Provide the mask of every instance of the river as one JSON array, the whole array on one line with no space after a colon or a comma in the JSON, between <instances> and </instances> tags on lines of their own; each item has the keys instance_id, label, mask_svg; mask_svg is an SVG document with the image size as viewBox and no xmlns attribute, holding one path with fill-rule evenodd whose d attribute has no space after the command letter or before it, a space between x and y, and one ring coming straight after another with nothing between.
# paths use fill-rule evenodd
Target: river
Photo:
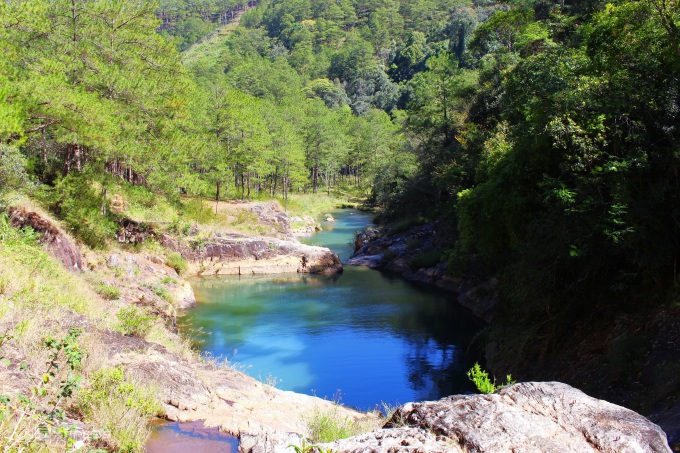
<instances>
[{"instance_id":1,"label":"river","mask_svg":"<svg viewBox=\"0 0 680 453\"><path fill-rule=\"evenodd\" d=\"M366 268L346 266L343 274L334 276L296 275L200 278L191 282L199 304L182 319L182 324L193 329L205 352L215 357L225 358L248 374L280 388L337 400L346 405L364 410L380 408L383 402L394 405L416 400L436 399L452 393L468 392L473 389L464 374L475 360L467 351L468 344L480 324L455 303L451 297ZM333 213L337 222L323 222L324 231L309 238L304 242L330 247L345 261L351 252L354 233L370 224L370 216L357 210L342 210Z\"/></svg>"}]
</instances>

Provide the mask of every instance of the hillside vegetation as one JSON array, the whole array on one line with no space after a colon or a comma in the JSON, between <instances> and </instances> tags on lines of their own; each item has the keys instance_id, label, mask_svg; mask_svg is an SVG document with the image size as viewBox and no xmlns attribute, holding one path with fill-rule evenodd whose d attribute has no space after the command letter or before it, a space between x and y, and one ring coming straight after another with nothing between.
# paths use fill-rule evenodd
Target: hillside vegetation
<instances>
[{"instance_id":1,"label":"hillside vegetation","mask_svg":"<svg viewBox=\"0 0 680 453\"><path fill-rule=\"evenodd\" d=\"M496 276L500 302L490 329L478 338L490 348L494 368L518 375L553 377L549 364L564 360L576 369L582 356L568 348L585 332L599 332L604 339L589 348L607 351L606 365L633 364L605 384L637 390L654 337L644 320L671 326L678 317L678 255L680 251L679 133L680 3L676 0L386 0L147 1L24 0L0 3L0 191L2 210L16 202L16 193L26 194L91 249L109 247L122 220L150 221L169 231L187 231L192 223L237 223L219 212L219 200L278 198L286 209L321 210L322 196L360 197L379 209L381 222L436 223L449 273L482 282ZM34 239L18 238L1 215L4 269L29 270L16 279L0 272L0 289L24 284L10 294L32 294L33 261L7 247L30 247L40 257ZM51 303L39 310L98 311L97 304L40 296ZM615 355L610 337L623 318L632 320ZM663 393L669 404L676 400L680 385L676 376ZM680 365L679 356L664 357L670 370ZM13 315L18 320L28 312L10 305Z\"/></svg>"}]
</instances>

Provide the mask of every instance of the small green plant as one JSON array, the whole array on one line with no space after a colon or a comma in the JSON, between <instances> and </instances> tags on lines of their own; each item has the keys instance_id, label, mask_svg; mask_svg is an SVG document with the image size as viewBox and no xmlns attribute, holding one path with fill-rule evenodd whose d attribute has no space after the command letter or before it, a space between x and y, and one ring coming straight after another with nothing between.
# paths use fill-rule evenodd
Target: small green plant
<instances>
[{"instance_id":1,"label":"small green plant","mask_svg":"<svg viewBox=\"0 0 680 453\"><path fill-rule=\"evenodd\" d=\"M4 276L0 276L0 295L4 295L7 293L9 285L9 279Z\"/></svg>"},{"instance_id":2,"label":"small green plant","mask_svg":"<svg viewBox=\"0 0 680 453\"><path fill-rule=\"evenodd\" d=\"M503 384L496 385L495 377L492 382L487 372L482 369L479 363L476 363L467 373L468 378L472 381L480 392L484 394L490 394L506 386L514 384L516 381L513 380L511 375L506 375L506 382Z\"/></svg>"},{"instance_id":3,"label":"small green plant","mask_svg":"<svg viewBox=\"0 0 680 453\"><path fill-rule=\"evenodd\" d=\"M161 280L161 284L175 284L179 283L174 279L170 277L165 277Z\"/></svg>"},{"instance_id":4,"label":"small green plant","mask_svg":"<svg viewBox=\"0 0 680 453\"><path fill-rule=\"evenodd\" d=\"M168 289L158 284L145 283L142 286L149 288L154 294L171 303L173 302L173 298L171 294Z\"/></svg>"},{"instance_id":5,"label":"small green plant","mask_svg":"<svg viewBox=\"0 0 680 453\"><path fill-rule=\"evenodd\" d=\"M186 261L181 255L180 253L175 252L168 255L166 259L166 265L174 269L177 273L181 275L183 273L188 269L188 265Z\"/></svg>"},{"instance_id":6,"label":"small green plant","mask_svg":"<svg viewBox=\"0 0 680 453\"><path fill-rule=\"evenodd\" d=\"M2 351L2 347L4 343L9 341L13 339L14 338L12 334L11 334L6 331L6 332L1 335L0 336L0 352ZM8 367L10 364L10 360L5 357L1 355L0 356L0 364L4 366L4 367Z\"/></svg>"},{"instance_id":7,"label":"small green plant","mask_svg":"<svg viewBox=\"0 0 680 453\"><path fill-rule=\"evenodd\" d=\"M66 416L64 410L65 405L80 386L82 378L79 373L84 353L76 342L82 331L72 327L62 339L48 337L42 343L48 351L48 358L43 372L33 372L24 362L18 367L21 373L29 373L29 378L36 384L31 387L30 395L19 394L9 395L0 395L0 436L3 440L3 452L42 451L47 448L47 440L52 436L60 438L67 448L73 447L76 441L71 437L76 427L65 423ZM12 339L11 335L3 334L0 341L4 343Z\"/></svg>"},{"instance_id":8,"label":"small green plant","mask_svg":"<svg viewBox=\"0 0 680 453\"><path fill-rule=\"evenodd\" d=\"M122 292L120 288L114 286L103 284L99 284L95 289L98 294L107 300L115 300L120 297Z\"/></svg>"},{"instance_id":9,"label":"small green plant","mask_svg":"<svg viewBox=\"0 0 680 453\"><path fill-rule=\"evenodd\" d=\"M339 399L338 397L333 408L324 410L316 408L306 421L310 440L315 444L331 442L350 437L376 429L375 420L368 419L356 421L343 416L340 410Z\"/></svg>"},{"instance_id":10,"label":"small green plant","mask_svg":"<svg viewBox=\"0 0 680 453\"><path fill-rule=\"evenodd\" d=\"M121 308L116 315L119 321L119 322L115 329L117 330L125 335L144 338L151 329L154 323L154 317L147 312L136 307Z\"/></svg>"},{"instance_id":11,"label":"small green plant","mask_svg":"<svg viewBox=\"0 0 680 453\"><path fill-rule=\"evenodd\" d=\"M400 406L391 404L386 402L381 402L382 407L381 411L384 415L384 421L385 423L389 422L392 427L402 427L408 425L402 414L398 410Z\"/></svg>"},{"instance_id":12,"label":"small green plant","mask_svg":"<svg viewBox=\"0 0 680 453\"><path fill-rule=\"evenodd\" d=\"M316 450L316 445L307 443L306 439L305 439L301 437L299 440L300 441L300 445L289 444L287 448L293 448L296 453L310 453L314 451L315 448Z\"/></svg>"},{"instance_id":13,"label":"small green plant","mask_svg":"<svg viewBox=\"0 0 680 453\"><path fill-rule=\"evenodd\" d=\"M147 423L150 418L161 414L162 408L155 395L155 389L140 385L126 378L121 367L101 369L92 375L89 387L82 391L78 399L76 407L87 421L103 428L100 436L109 446L118 451L126 452L141 451L148 434L148 428Z\"/></svg>"}]
</instances>

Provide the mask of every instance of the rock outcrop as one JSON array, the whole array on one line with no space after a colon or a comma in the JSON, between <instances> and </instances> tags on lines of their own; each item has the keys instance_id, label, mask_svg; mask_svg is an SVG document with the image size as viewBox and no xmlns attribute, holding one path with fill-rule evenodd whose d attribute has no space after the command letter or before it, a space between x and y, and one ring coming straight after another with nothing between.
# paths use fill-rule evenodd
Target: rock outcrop
<instances>
[{"instance_id":1,"label":"rock outcrop","mask_svg":"<svg viewBox=\"0 0 680 453\"><path fill-rule=\"evenodd\" d=\"M181 252L183 256L189 263L189 273L197 275L239 275L295 273L332 274L342 272L342 265L337 254L327 248L305 245L293 240L285 240L269 237L250 237L237 234L219 234L204 242L191 248L178 243L168 236L163 238L163 245Z\"/></svg>"},{"instance_id":2,"label":"rock outcrop","mask_svg":"<svg viewBox=\"0 0 680 453\"><path fill-rule=\"evenodd\" d=\"M396 274L407 280L434 286L457 295L459 303L470 310L474 315L490 323L498 303L497 294L497 279L490 279L480 284L467 278L455 277L449 274L445 263L441 261L441 251L437 243L437 224L428 224L413 227L406 231L394 234L388 230L384 231L372 227L356 236L355 243L355 253L348 259L348 264L373 268ZM426 260L421 257L430 255Z\"/></svg>"},{"instance_id":3,"label":"rock outcrop","mask_svg":"<svg viewBox=\"0 0 680 453\"><path fill-rule=\"evenodd\" d=\"M215 427L240 439L240 451L247 453L291 452L287 445L299 443L299 437L308 435L307 419L315 412L332 413L339 417L352 420L375 420L378 427L378 417L373 414L363 414L316 397L281 390L262 383L240 372L227 367L183 359L167 351L164 347L140 338L127 337L115 332L101 332L102 359L110 366L124 365L127 373L142 382L153 382L157 387L166 418L170 420L183 422L203 420L206 427Z\"/></svg>"},{"instance_id":4,"label":"rock outcrop","mask_svg":"<svg viewBox=\"0 0 680 453\"><path fill-rule=\"evenodd\" d=\"M255 203L247 204L248 208L246 208L257 216L259 224L270 228L272 235L280 238L289 239L294 236L288 217L277 201L269 201L271 202Z\"/></svg>"},{"instance_id":5,"label":"rock outcrop","mask_svg":"<svg viewBox=\"0 0 680 453\"><path fill-rule=\"evenodd\" d=\"M490 395L456 395L432 402L410 403L398 409L382 430L322 446L339 453L436 452L540 452L544 453L589 452L671 452L664 433L659 427L635 412L588 396L578 390L560 382L530 382L513 385Z\"/></svg>"},{"instance_id":6,"label":"rock outcrop","mask_svg":"<svg viewBox=\"0 0 680 453\"><path fill-rule=\"evenodd\" d=\"M53 222L38 213L27 210L21 207L10 207L8 210L10 222L14 227L23 229L29 227L40 235L39 241L44 245L48 252L61 262L66 269L79 271L83 271L83 258L79 249L75 243Z\"/></svg>"}]
</instances>

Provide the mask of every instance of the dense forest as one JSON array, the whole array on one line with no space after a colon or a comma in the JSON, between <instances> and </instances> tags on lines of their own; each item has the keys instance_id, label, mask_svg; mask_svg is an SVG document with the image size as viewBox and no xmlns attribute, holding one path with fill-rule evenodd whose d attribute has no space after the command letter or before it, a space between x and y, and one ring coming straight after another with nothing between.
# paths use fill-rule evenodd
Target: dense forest
<instances>
[{"instance_id":1,"label":"dense forest","mask_svg":"<svg viewBox=\"0 0 680 453\"><path fill-rule=\"evenodd\" d=\"M110 233L116 220L108 208L107 186L122 182L176 199L183 196L286 199L290 193L346 191L366 197L381 210L383 221L407 218L440 222L449 272L482 279L497 275L502 304L488 340L499 339L501 357L541 357L559 344L577 320L605 323L621 312L634 315L677 304L678 256L680 249L680 129L680 4L675 0L474 0L289 0L181 2L24 0L0 3L0 190L29 189L93 245Z\"/></svg>"}]
</instances>

